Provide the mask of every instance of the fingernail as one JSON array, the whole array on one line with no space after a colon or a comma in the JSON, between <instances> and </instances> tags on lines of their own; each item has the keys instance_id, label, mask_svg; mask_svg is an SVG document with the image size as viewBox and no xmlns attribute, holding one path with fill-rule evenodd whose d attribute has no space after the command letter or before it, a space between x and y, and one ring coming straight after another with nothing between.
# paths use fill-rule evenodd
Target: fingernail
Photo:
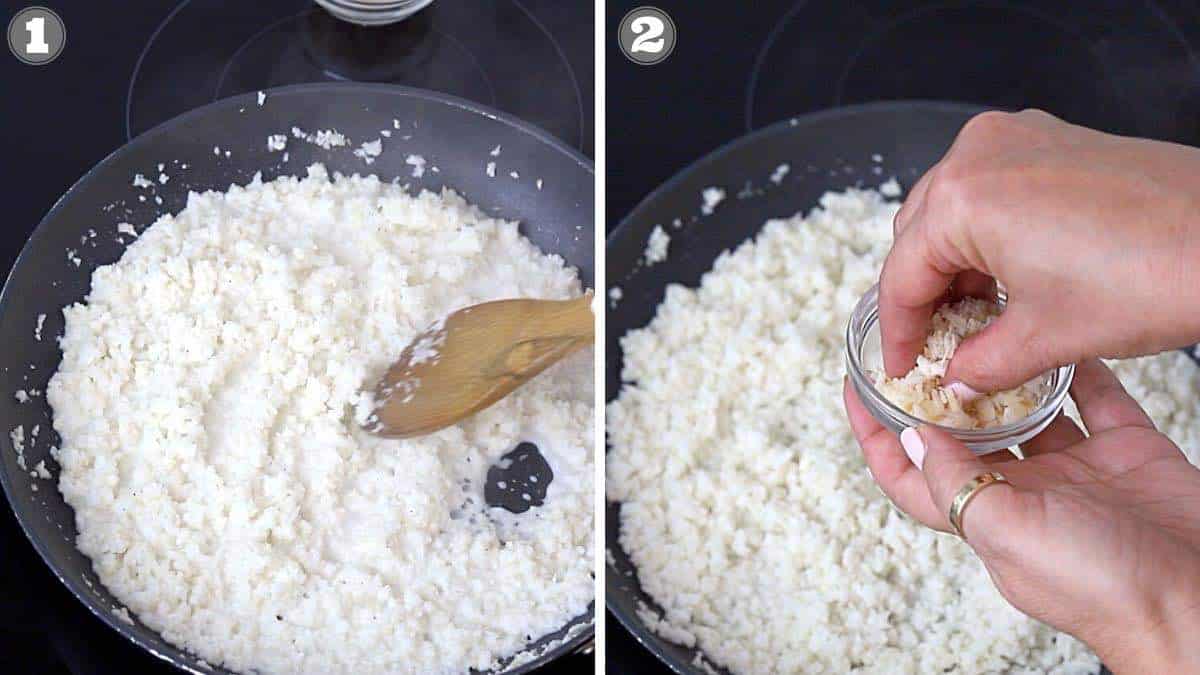
<instances>
[{"instance_id":1,"label":"fingernail","mask_svg":"<svg viewBox=\"0 0 1200 675\"><path fill-rule=\"evenodd\" d=\"M976 391L962 382L955 381L946 385L946 388L952 392L960 401L966 403L971 402L981 397L981 393Z\"/></svg>"},{"instance_id":2,"label":"fingernail","mask_svg":"<svg viewBox=\"0 0 1200 675\"><path fill-rule=\"evenodd\" d=\"M900 436L901 444L906 454L912 463L920 470L923 466L923 462L925 455L925 445L923 439L919 433L915 428L910 427L903 430Z\"/></svg>"}]
</instances>

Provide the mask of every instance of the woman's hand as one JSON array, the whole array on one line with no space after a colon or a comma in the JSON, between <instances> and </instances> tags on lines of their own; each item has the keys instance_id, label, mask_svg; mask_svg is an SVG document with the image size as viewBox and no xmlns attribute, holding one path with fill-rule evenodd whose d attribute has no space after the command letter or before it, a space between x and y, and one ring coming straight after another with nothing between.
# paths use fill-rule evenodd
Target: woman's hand
<instances>
[{"instance_id":1,"label":"woman's hand","mask_svg":"<svg viewBox=\"0 0 1200 675\"><path fill-rule=\"evenodd\" d=\"M931 314L949 293L986 294L998 279L1008 291L1008 305L1000 319L959 346L946 377L966 385L965 394L1011 388L1051 368L1094 356L1121 357L1152 353L1194 342L1200 331L1193 295L1200 289L1200 150L1180 145L1111 135L1068 124L1038 110L1013 114L993 112L978 115L965 126L944 158L915 184L895 219L896 241L881 274L879 305L884 362L889 376L903 376L923 347Z\"/></svg>"},{"instance_id":2,"label":"woman's hand","mask_svg":"<svg viewBox=\"0 0 1200 675\"><path fill-rule=\"evenodd\" d=\"M984 471L1000 471L1010 482L983 488L962 512L962 531L1004 597L1022 612L1082 639L1117 673L1200 673L1200 652L1193 648L1200 631L1200 475L1171 440L1156 431L1151 421L1106 367L1093 359L1078 365L1071 392L1090 436L1062 414L1042 433L1023 446L1023 461L1005 451L977 457L952 437L930 426L905 432L902 442L876 422L847 384L844 394L849 420L875 479L897 507L929 527L949 532L947 513L954 495L970 480Z\"/></svg>"}]
</instances>

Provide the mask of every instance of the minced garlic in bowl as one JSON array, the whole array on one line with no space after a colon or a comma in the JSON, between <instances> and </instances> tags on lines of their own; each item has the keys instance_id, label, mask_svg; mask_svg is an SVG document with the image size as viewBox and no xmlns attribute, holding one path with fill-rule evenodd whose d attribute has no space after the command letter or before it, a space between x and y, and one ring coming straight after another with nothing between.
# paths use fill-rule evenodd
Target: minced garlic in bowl
<instances>
[{"instance_id":1,"label":"minced garlic in bowl","mask_svg":"<svg viewBox=\"0 0 1200 675\"><path fill-rule=\"evenodd\" d=\"M1019 445L1042 431L1058 413L1066 400L1074 371L1074 364L1054 369L1014 389L991 393L964 404L942 381L951 357L963 339L981 330L1002 312L1004 298L1002 293L999 303L971 298L938 308L931 322L931 333L915 367L901 378L887 378L884 373L878 325L878 285L862 297L852 313L846 332L846 354L848 375L863 404L882 425L896 433L906 428L930 423L943 428L979 454Z\"/></svg>"},{"instance_id":2,"label":"minced garlic in bowl","mask_svg":"<svg viewBox=\"0 0 1200 675\"><path fill-rule=\"evenodd\" d=\"M946 385L944 378L950 360L963 340L980 331L1001 314L1002 307L995 302L969 297L940 307L933 315L926 343L913 368L902 377L888 378L881 367L870 371L873 382L880 393L906 412L923 420L943 426L964 429L983 429L1017 421L1033 414L1050 390L1048 377L1043 374L1015 388L986 394L969 401L960 400Z\"/></svg>"}]
</instances>

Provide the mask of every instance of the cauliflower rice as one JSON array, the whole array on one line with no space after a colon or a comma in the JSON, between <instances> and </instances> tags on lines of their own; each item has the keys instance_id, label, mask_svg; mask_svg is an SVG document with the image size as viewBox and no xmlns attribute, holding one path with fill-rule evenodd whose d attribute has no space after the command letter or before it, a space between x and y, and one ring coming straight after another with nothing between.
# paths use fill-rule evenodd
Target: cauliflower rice
<instances>
[{"instance_id":1,"label":"cauliflower rice","mask_svg":"<svg viewBox=\"0 0 1200 675\"><path fill-rule=\"evenodd\" d=\"M1001 314L999 303L968 297L957 302L940 306L931 318L930 329L923 352L918 355L914 367L902 377L889 379L881 369L871 374L878 392L906 412L927 422L960 429L981 429L1014 422L1026 417L1036 410L1044 400L1049 390L1049 378L1044 374L1015 388L989 393L965 403L943 385L943 378L953 356L963 339L980 331Z\"/></svg>"},{"instance_id":2,"label":"cauliflower rice","mask_svg":"<svg viewBox=\"0 0 1200 675\"><path fill-rule=\"evenodd\" d=\"M893 215L898 207L873 190L828 193L809 215L768 222L756 239L720 256L697 290L672 284L650 325L623 336L625 386L608 408L607 495L620 503L620 542L637 569L640 585L663 610L655 629L669 640L700 648L712 661L735 673L1094 673L1099 661L1083 644L1023 615L1005 602L970 549L955 537L939 534L902 516L878 490L849 429L842 405L844 325L857 301L876 280L891 241ZM1163 431L1196 460L1200 371L1179 352L1114 364L1114 370Z\"/></svg>"},{"instance_id":3,"label":"cauliflower rice","mask_svg":"<svg viewBox=\"0 0 1200 675\"><path fill-rule=\"evenodd\" d=\"M586 354L561 364L494 406L456 426L416 440L387 440L365 434L353 412L364 386L372 385L416 332L460 306L507 297L569 298L582 292L576 274L557 256L543 254L517 232L517 224L488 217L453 192L410 194L373 177L331 177L316 164L305 179L288 178L189 196L187 207L175 216L165 215L133 242L117 263L95 270L87 303L66 307L62 364L47 389L61 441L59 489L76 511L79 549L89 556L102 582L141 622L204 659L246 673L453 673L489 668L586 612L592 597L592 367ZM524 440L536 443L555 473L543 506L516 515L483 503L487 468Z\"/></svg>"}]
</instances>

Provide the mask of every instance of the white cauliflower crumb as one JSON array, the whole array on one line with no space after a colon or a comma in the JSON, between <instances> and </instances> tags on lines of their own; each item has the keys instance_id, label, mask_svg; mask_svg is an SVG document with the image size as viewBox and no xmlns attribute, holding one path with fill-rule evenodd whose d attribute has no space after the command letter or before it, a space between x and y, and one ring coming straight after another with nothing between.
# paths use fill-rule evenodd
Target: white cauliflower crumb
<instances>
[{"instance_id":1,"label":"white cauliflower crumb","mask_svg":"<svg viewBox=\"0 0 1200 675\"><path fill-rule=\"evenodd\" d=\"M132 181L133 187L144 188L151 187L155 184L140 173L136 173Z\"/></svg>"},{"instance_id":2,"label":"white cauliflower crumb","mask_svg":"<svg viewBox=\"0 0 1200 675\"><path fill-rule=\"evenodd\" d=\"M501 145L498 145L489 152L490 156L495 157L500 156L502 150Z\"/></svg>"},{"instance_id":3,"label":"white cauliflower crumb","mask_svg":"<svg viewBox=\"0 0 1200 675\"><path fill-rule=\"evenodd\" d=\"M618 286L610 288L607 295L609 299L611 308L615 308L617 304L623 297L623 292L622 288Z\"/></svg>"},{"instance_id":4,"label":"white cauliflower crumb","mask_svg":"<svg viewBox=\"0 0 1200 675\"><path fill-rule=\"evenodd\" d=\"M892 178L880 185L879 191L883 196L891 198L898 197L902 191L900 184L895 178Z\"/></svg>"},{"instance_id":5,"label":"white cauliflower crumb","mask_svg":"<svg viewBox=\"0 0 1200 675\"><path fill-rule=\"evenodd\" d=\"M644 250L643 257L646 265L653 265L666 259L668 255L668 249L670 241L670 235L665 232L661 225L656 225L648 238L647 244Z\"/></svg>"},{"instance_id":6,"label":"white cauliflower crumb","mask_svg":"<svg viewBox=\"0 0 1200 675\"><path fill-rule=\"evenodd\" d=\"M274 152L286 150L288 140L286 134L272 134L267 137L267 146L269 151Z\"/></svg>"},{"instance_id":7,"label":"white cauliflower crumb","mask_svg":"<svg viewBox=\"0 0 1200 675\"><path fill-rule=\"evenodd\" d=\"M42 339L42 331L47 315L44 313L40 313L36 318L34 333L35 340L40 342Z\"/></svg>"},{"instance_id":8,"label":"white cauliflower crumb","mask_svg":"<svg viewBox=\"0 0 1200 675\"><path fill-rule=\"evenodd\" d=\"M496 174L496 162L488 162L485 168L486 175L490 178L494 178Z\"/></svg>"},{"instance_id":9,"label":"white cauliflower crumb","mask_svg":"<svg viewBox=\"0 0 1200 675\"><path fill-rule=\"evenodd\" d=\"M382 153L382 143L381 139L377 139L362 143L359 148L355 149L353 154L363 160L368 164L373 163L378 156Z\"/></svg>"},{"instance_id":10,"label":"white cauliflower crumb","mask_svg":"<svg viewBox=\"0 0 1200 675\"><path fill-rule=\"evenodd\" d=\"M169 181L170 177L164 173L160 173L158 180L159 184L165 184Z\"/></svg>"},{"instance_id":11,"label":"white cauliflower crumb","mask_svg":"<svg viewBox=\"0 0 1200 675\"><path fill-rule=\"evenodd\" d=\"M790 165L786 163L777 166L770 177L771 182L777 185L781 184L785 177L790 171Z\"/></svg>"},{"instance_id":12,"label":"white cauliflower crumb","mask_svg":"<svg viewBox=\"0 0 1200 675\"><path fill-rule=\"evenodd\" d=\"M23 425L18 425L11 430L9 435L11 444L16 456L19 467L23 470L27 470L24 456L25 444L25 433Z\"/></svg>"},{"instance_id":13,"label":"white cauliflower crumb","mask_svg":"<svg viewBox=\"0 0 1200 675\"><path fill-rule=\"evenodd\" d=\"M257 105L260 107L264 105L267 95L261 90L257 92Z\"/></svg>"},{"instance_id":14,"label":"white cauliflower crumb","mask_svg":"<svg viewBox=\"0 0 1200 675\"><path fill-rule=\"evenodd\" d=\"M707 187L702 192L702 201L701 212L705 215L711 215L715 209L726 197L726 192L722 188L716 187Z\"/></svg>"},{"instance_id":15,"label":"white cauliflower crumb","mask_svg":"<svg viewBox=\"0 0 1200 675\"><path fill-rule=\"evenodd\" d=\"M539 178L538 178L535 183L536 187L537 190L541 191L543 187L543 179Z\"/></svg>"},{"instance_id":16,"label":"white cauliflower crumb","mask_svg":"<svg viewBox=\"0 0 1200 675\"><path fill-rule=\"evenodd\" d=\"M313 133L307 132L294 125L291 130L293 137L327 150L337 147L343 147L348 145L349 141L347 137L335 129L319 130Z\"/></svg>"},{"instance_id":17,"label":"white cauliflower crumb","mask_svg":"<svg viewBox=\"0 0 1200 675\"><path fill-rule=\"evenodd\" d=\"M405 159L406 164L413 167L411 174L412 178L422 178L425 172L426 160L424 157L419 155L409 154Z\"/></svg>"}]
</instances>

